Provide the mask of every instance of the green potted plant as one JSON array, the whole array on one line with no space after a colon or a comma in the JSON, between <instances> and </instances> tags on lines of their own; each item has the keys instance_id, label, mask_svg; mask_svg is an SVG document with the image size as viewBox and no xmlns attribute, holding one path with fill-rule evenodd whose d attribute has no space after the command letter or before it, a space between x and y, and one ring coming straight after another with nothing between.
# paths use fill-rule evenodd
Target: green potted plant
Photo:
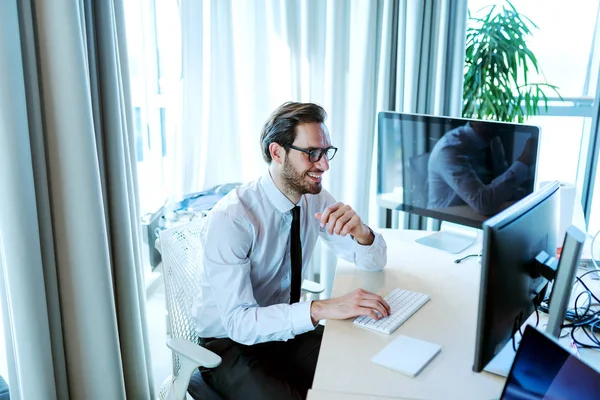
<instances>
[{"instance_id":1,"label":"green potted plant","mask_svg":"<svg viewBox=\"0 0 600 400\"><path fill-rule=\"evenodd\" d=\"M548 105L547 90L552 91L560 97L557 86L546 83L535 55L527 46L527 39L532 36L532 28L539 29L529 18L518 12L508 0L504 6L492 5L480 10L484 16L473 16L469 11L466 38L466 54L463 93L463 117L511 122L523 122L527 117L539 114L539 103L541 99L546 109ZM535 78L542 77L542 82L531 82L531 76L534 70Z\"/></svg>"}]
</instances>

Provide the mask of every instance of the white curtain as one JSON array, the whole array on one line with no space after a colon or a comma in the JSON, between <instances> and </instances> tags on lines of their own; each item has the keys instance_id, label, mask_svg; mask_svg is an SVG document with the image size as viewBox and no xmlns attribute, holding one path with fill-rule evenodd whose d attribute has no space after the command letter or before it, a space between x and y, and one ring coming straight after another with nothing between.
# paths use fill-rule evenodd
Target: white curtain
<instances>
[{"instance_id":1,"label":"white curtain","mask_svg":"<svg viewBox=\"0 0 600 400\"><path fill-rule=\"evenodd\" d=\"M467 0L439 0L411 1L400 2L399 8L398 59L396 87L397 98L394 110L398 111L448 116L461 116L464 66L464 57L466 38Z\"/></svg>"},{"instance_id":2,"label":"white curtain","mask_svg":"<svg viewBox=\"0 0 600 400\"><path fill-rule=\"evenodd\" d=\"M122 4L120 0L47 1L43 0L5 0L0 3L0 184L0 257L2 261L2 292L6 305L3 314L8 329L11 399L144 399L153 397L145 325L145 292L140 267L139 222L131 116Z\"/></svg>"},{"instance_id":3,"label":"white curtain","mask_svg":"<svg viewBox=\"0 0 600 400\"><path fill-rule=\"evenodd\" d=\"M367 199L357 194L364 181L368 183L369 172L362 166L370 164L376 109L376 94L381 33L380 26L385 1L358 1L204 1L182 0L181 5L183 56L183 138L180 149L183 156L184 192L192 192L221 183L255 179L267 169L260 155L259 137L262 126L271 112L280 104L289 100L318 102L330 113L328 122L334 145L340 147L326 184L337 197L355 205L359 210L366 211ZM340 184L346 176L357 176L345 184Z\"/></svg>"},{"instance_id":4,"label":"white curtain","mask_svg":"<svg viewBox=\"0 0 600 400\"><path fill-rule=\"evenodd\" d=\"M406 0L398 3L398 41L396 59L395 99L389 110L413 113L461 117L462 101L465 45L466 39L467 0L437 0L415 1ZM412 215L404 220L404 227L412 229L426 229L428 225L426 218ZM430 221L429 227L439 228L439 221ZM414 150L424 151L425 143L416 143L423 148Z\"/></svg>"},{"instance_id":5,"label":"white curtain","mask_svg":"<svg viewBox=\"0 0 600 400\"><path fill-rule=\"evenodd\" d=\"M383 110L456 114L454 110L460 112L463 53L455 44L463 37L466 18L466 1L364 0L261 0L253 1L217 0L209 1L181 0L183 57L183 116L180 146L183 180L182 192L194 192L220 183L253 180L266 171L266 165L261 159L258 139L262 126L271 112L284 101L310 101L322 104L330 116L327 123L331 133L332 144L340 148L326 176L324 186L339 200L351 205L366 220L372 203L372 174L377 112ZM330 287L335 260L324 251L315 261L327 267L315 271L322 273L321 280Z\"/></svg>"}]
</instances>

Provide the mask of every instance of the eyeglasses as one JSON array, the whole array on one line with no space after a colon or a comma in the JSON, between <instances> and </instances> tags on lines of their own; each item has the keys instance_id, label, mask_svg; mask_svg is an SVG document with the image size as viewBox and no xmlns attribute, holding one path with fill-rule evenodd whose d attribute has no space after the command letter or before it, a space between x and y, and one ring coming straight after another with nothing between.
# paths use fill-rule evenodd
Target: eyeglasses
<instances>
[{"instance_id":1,"label":"eyeglasses","mask_svg":"<svg viewBox=\"0 0 600 400\"><path fill-rule=\"evenodd\" d=\"M338 148L331 146L327 148L323 148L305 149L301 148L291 145L287 145L286 147L302 152L308 155L309 162L315 163L321 160L324 154L328 162L336 155Z\"/></svg>"}]
</instances>

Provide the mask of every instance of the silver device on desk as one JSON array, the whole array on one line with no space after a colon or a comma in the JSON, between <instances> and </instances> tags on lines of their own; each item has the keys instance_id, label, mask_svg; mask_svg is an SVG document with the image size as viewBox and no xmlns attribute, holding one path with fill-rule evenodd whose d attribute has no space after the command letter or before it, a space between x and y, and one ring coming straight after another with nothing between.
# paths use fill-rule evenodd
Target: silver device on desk
<instances>
[{"instance_id":1,"label":"silver device on desk","mask_svg":"<svg viewBox=\"0 0 600 400\"><path fill-rule=\"evenodd\" d=\"M546 332L555 337L559 337L567 308L570 299L573 286L586 235L574 226L570 226L567 230L560 260L554 284L552 286L549 309L549 320L546 328Z\"/></svg>"}]
</instances>

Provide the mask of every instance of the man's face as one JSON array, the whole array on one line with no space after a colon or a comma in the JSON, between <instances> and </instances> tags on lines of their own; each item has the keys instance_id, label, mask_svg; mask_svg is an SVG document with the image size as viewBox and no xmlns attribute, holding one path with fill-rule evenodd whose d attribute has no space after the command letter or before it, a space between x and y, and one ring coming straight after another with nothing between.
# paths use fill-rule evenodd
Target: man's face
<instances>
[{"instance_id":1,"label":"man's face","mask_svg":"<svg viewBox=\"0 0 600 400\"><path fill-rule=\"evenodd\" d=\"M322 189L322 174L329 169L329 165L325 155L322 156L320 160L314 163L309 160L308 154L294 149L289 149L284 162L282 172L283 183L294 192L300 195L308 193L313 194L318 194ZM307 123L298 125L296 129L297 133L296 138L293 144L296 147L309 150L317 148L329 148L331 145L327 128L323 123Z\"/></svg>"}]
</instances>

